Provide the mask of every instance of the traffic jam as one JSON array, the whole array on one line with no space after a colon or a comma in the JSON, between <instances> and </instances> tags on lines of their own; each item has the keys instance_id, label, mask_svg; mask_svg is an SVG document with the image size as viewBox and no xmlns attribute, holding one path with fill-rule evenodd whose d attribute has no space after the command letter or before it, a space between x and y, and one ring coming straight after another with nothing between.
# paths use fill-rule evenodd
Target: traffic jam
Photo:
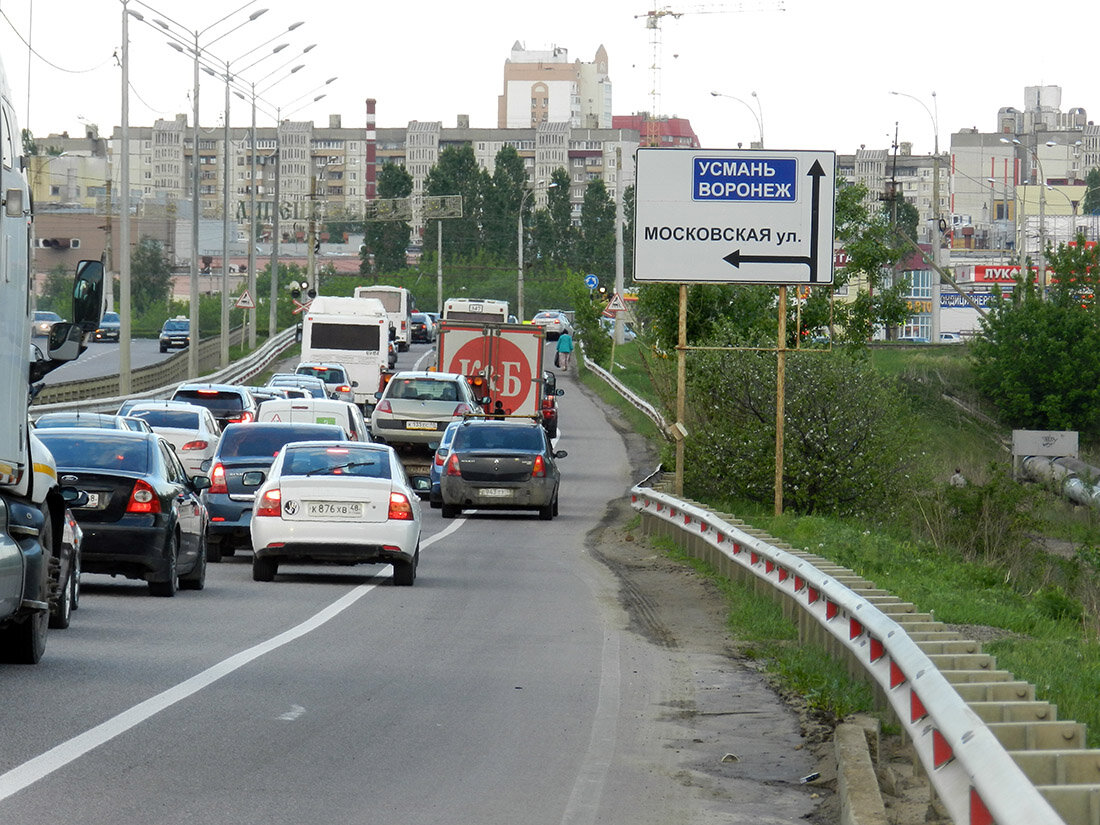
<instances>
[{"instance_id":1,"label":"traffic jam","mask_svg":"<svg viewBox=\"0 0 1100 825\"><path fill-rule=\"evenodd\" d=\"M546 343L573 332L568 312L541 310L530 323L513 323L504 301L448 301L441 319L414 312L407 289L374 287L360 297L315 299L302 319L301 356L291 372L276 372L258 386L184 382L159 399L126 400L113 414L73 411L32 414L34 436L54 456L60 485L73 492L66 526L71 554L51 600L50 627L66 627L78 602L82 572L146 581L150 595L168 597L182 590L203 590L208 564L250 552L253 581L271 582L288 566L390 564L394 586L413 586L417 576L423 520L431 509L450 520L463 513L522 512L547 521L558 515L563 451L555 448L559 430L557 370L543 366ZM414 369L390 368L389 348L403 328L402 352L423 341Z\"/></svg>"}]
</instances>

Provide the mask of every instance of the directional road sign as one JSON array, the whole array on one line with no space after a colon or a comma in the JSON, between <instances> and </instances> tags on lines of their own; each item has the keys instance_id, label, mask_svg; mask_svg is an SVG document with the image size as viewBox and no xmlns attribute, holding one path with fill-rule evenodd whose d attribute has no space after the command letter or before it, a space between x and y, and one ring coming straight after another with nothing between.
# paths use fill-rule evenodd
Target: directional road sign
<instances>
[{"instance_id":1,"label":"directional road sign","mask_svg":"<svg viewBox=\"0 0 1100 825\"><path fill-rule=\"evenodd\" d=\"M690 150L643 148L637 151L634 278L639 281L792 284L827 284L832 282L835 178L835 153L830 151Z\"/></svg>"}]
</instances>

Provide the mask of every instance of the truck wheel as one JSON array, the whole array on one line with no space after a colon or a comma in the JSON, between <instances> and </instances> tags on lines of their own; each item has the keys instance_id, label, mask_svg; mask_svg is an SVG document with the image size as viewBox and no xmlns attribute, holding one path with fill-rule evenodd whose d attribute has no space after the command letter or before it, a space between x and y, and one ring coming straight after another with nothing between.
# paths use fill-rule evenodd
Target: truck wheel
<instances>
[{"instance_id":1,"label":"truck wheel","mask_svg":"<svg viewBox=\"0 0 1100 825\"><path fill-rule=\"evenodd\" d=\"M166 550L167 559L165 565L168 580L157 582L149 582L149 589L150 595L161 597L174 597L177 591L178 581L177 563L178 541L174 531L168 540L168 546Z\"/></svg>"},{"instance_id":2,"label":"truck wheel","mask_svg":"<svg viewBox=\"0 0 1100 825\"><path fill-rule=\"evenodd\" d=\"M252 567L253 580L264 582L272 582L277 572L278 564L275 560L268 558L254 557Z\"/></svg>"},{"instance_id":3,"label":"truck wheel","mask_svg":"<svg viewBox=\"0 0 1100 825\"><path fill-rule=\"evenodd\" d=\"M441 514L443 518L448 519L455 518L461 511L461 507L458 505L449 505L444 502L441 506Z\"/></svg>"}]
</instances>

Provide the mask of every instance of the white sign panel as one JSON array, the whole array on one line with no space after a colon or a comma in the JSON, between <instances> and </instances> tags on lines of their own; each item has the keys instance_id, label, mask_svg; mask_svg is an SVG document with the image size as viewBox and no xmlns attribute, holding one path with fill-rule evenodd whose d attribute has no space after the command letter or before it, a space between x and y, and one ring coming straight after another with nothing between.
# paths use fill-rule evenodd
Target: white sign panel
<instances>
[{"instance_id":1,"label":"white sign panel","mask_svg":"<svg viewBox=\"0 0 1100 825\"><path fill-rule=\"evenodd\" d=\"M634 278L641 281L789 284L832 284L835 178L835 152L825 151L716 150L640 148L637 153Z\"/></svg>"}]
</instances>

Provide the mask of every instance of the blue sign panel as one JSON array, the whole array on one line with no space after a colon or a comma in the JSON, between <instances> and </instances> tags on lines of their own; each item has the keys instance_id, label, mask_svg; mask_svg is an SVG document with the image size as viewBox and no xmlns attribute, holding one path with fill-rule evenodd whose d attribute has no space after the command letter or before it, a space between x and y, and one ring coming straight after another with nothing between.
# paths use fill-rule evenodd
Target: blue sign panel
<instances>
[{"instance_id":1,"label":"blue sign panel","mask_svg":"<svg viewBox=\"0 0 1100 825\"><path fill-rule=\"evenodd\" d=\"M797 161L793 158L770 158L766 159L718 157L714 158L696 157L693 161L693 183L692 200L697 201L761 202L792 202L796 200Z\"/></svg>"},{"instance_id":2,"label":"blue sign panel","mask_svg":"<svg viewBox=\"0 0 1100 825\"><path fill-rule=\"evenodd\" d=\"M596 288L599 284L598 277L594 274L589 274L585 276L584 282L587 288L591 290Z\"/></svg>"}]
</instances>

